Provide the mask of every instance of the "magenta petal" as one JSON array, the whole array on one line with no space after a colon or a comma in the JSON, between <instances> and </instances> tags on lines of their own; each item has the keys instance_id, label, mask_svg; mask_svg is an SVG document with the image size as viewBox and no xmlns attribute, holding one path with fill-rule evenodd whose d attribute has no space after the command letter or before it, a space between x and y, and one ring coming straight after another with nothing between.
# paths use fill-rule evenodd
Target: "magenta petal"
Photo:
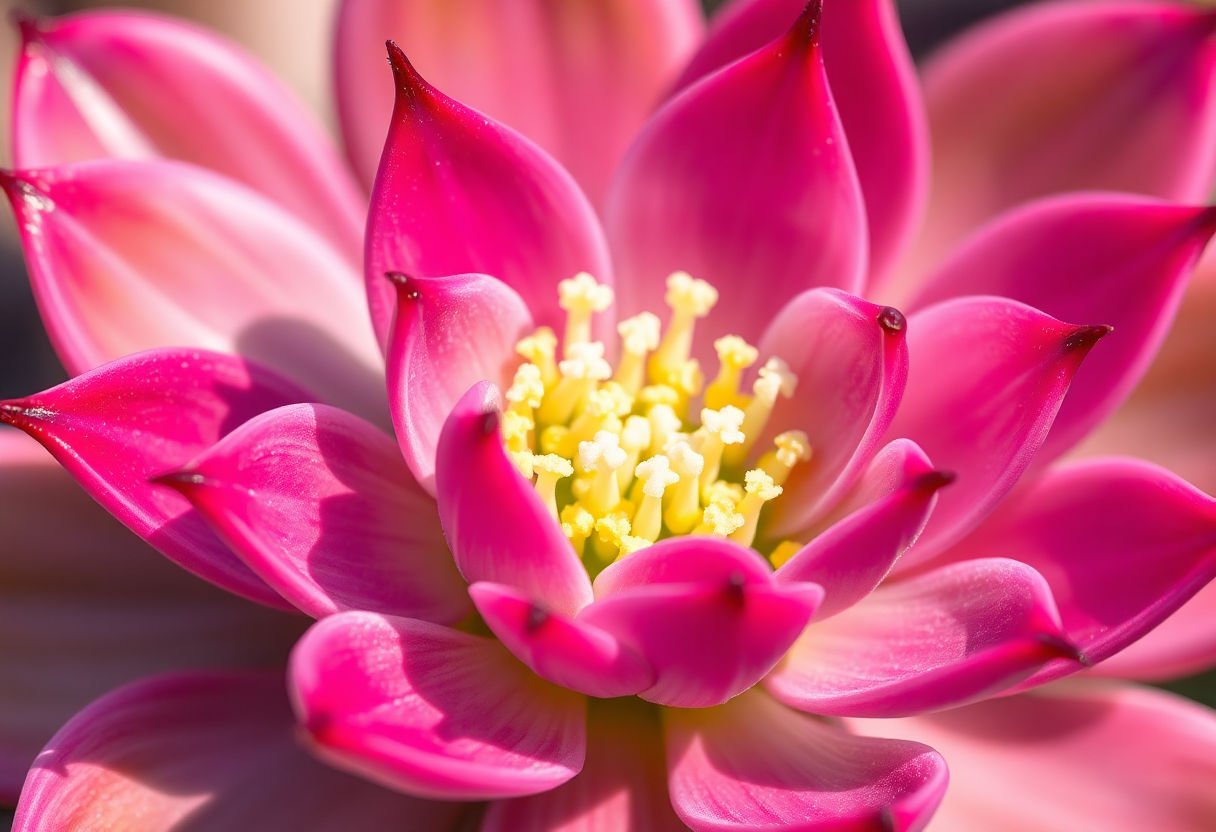
<instances>
[{"instance_id":1,"label":"magenta petal","mask_svg":"<svg viewBox=\"0 0 1216 832\"><path fill-rule=\"evenodd\" d=\"M14 163L21 168L40 168L101 158L147 159L160 156L185 161L210 169L258 190L306 222L354 263L359 253L364 211L356 186L319 124L286 87L238 47L202 29L169 18L130 12L99 12L22 23L24 41L17 71L12 118Z\"/></svg>"},{"instance_id":2,"label":"magenta petal","mask_svg":"<svg viewBox=\"0 0 1216 832\"><path fill-rule=\"evenodd\" d=\"M1154 629L1125 649L1103 662L1090 672L1099 675L1154 681L1174 679L1199 673L1216 665L1216 628L1211 625L1216 619L1216 583L1208 583Z\"/></svg>"},{"instance_id":3,"label":"magenta petal","mask_svg":"<svg viewBox=\"0 0 1216 832\"><path fill-rule=\"evenodd\" d=\"M695 832L718 832L779 829L800 832L843 832L847 830L921 830L942 798L948 778L945 760L934 750L920 743L855 737L837 727L787 709L759 691L751 691L716 709L664 710L671 797L678 814Z\"/></svg>"},{"instance_id":4,"label":"magenta petal","mask_svg":"<svg viewBox=\"0 0 1216 832\"><path fill-rule=\"evenodd\" d=\"M1116 407L1140 378L1166 334L1187 281L1205 244L1216 229L1216 210L1184 207L1139 197L1088 194L1040 201L999 219L975 237L932 277L914 302L919 306L964 294L999 295L1026 303L1062 320L1085 320L1114 326L1112 336L1076 376L1047 441L1037 457L1042 465L1077 441Z\"/></svg>"},{"instance_id":5,"label":"magenta petal","mask_svg":"<svg viewBox=\"0 0 1216 832\"><path fill-rule=\"evenodd\" d=\"M773 506L766 533L780 535L800 532L826 511L851 486L878 448L897 412L909 371L905 320L899 312L835 290L819 289L802 293L783 307L759 341L760 355L781 357L798 378L793 397L778 400L770 422L771 430L758 447L765 448L771 435L779 430L796 429L806 432L813 446L812 463L796 466L785 486L786 492Z\"/></svg>"},{"instance_id":6,"label":"magenta petal","mask_svg":"<svg viewBox=\"0 0 1216 832\"><path fill-rule=\"evenodd\" d=\"M413 481L390 437L357 417L325 405L303 404L272 410L246 423L177 472L159 480L181 492L251 568L286 599L316 618L347 609L362 609L450 623L471 612L464 584L447 552L433 500Z\"/></svg>"},{"instance_id":7,"label":"magenta petal","mask_svg":"<svg viewBox=\"0 0 1216 832\"><path fill-rule=\"evenodd\" d=\"M319 763L299 746L280 671L260 674L182 674L141 681L114 692L93 703L64 726L38 758L26 784L13 828L22 832L50 830L121 829L125 832L162 832L167 829L255 829L270 832L301 830L393 829L408 832L438 832L455 829L464 807L422 800L390 792Z\"/></svg>"},{"instance_id":8,"label":"magenta petal","mask_svg":"<svg viewBox=\"0 0 1216 832\"><path fill-rule=\"evenodd\" d=\"M539 679L494 641L417 620L348 611L325 619L308 632L293 653L290 670L293 700L315 750L331 762L393 788L420 796L469 800L515 796L546 791L571 779L582 767L585 745L585 698Z\"/></svg>"},{"instance_id":9,"label":"magenta petal","mask_svg":"<svg viewBox=\"0 0 1216 832\"><path fill-rule=\"evenodd\" d=\"M608 567L596 580L597 601L583 610L578 620L607 631L642 655L658 676L654 685L638 694L645 700L677 707L703 707L719 704L752 686L770 670L799 635L824 595L820 587L808 583L775 584L765 562L755 551L724 540L706 537L676 538L650 546Z\"/></svg>"},{"instance_id":10,"label":"magenta petal","mask_svg":"<svg viewBox=\"0 0 1216 832\"><path fill-rule=\"evenodd\" d=\"M1044 442L1074 374L1093 345L1109 331L1107 327L1069 325L1015 301L993 297L966 297L937 304L913 314L909 321L910 374L906 391L889 435L911 437L940 468L958 473L958 483L942 493L926 530L909 557L920 563L974 527L1019 480Z\"/></svg>"},{"instance_id":11,"label":"magenta petal","mask_svg":"<svg viewBox=\"0 0 1216 832\"><path fill-rule=\"evenodd\" d=\"M227 432L266 410L306 399L305 393L255 365L234 357L197 351L163 349L118 360L36 395L0 403L0 421L20 428L43 444L94 498L132 530L172 560L216 585L268 605L283 607L285 602L244 564L216 536L183 496L149 481L154 477L172 471L214 444Z\"/></svg>"},{"instance_id":12,"label":"magenta petal","mask_svg":"<svg viewBox=\"0 0 1216 832\"><path fill-rule=\"evenodd\" d=\"M438 441L436 488L441 522L458 567L468 582L488 581L513 587L552 611L571 616L592 599L590 578L556 520L549 514L529 481L522 477L507 456L501 441L499 399L495 387L483 382L470 389L453 410Z\"/></svg>"},{"instance_id":13,"label":"magenta petal","mask_svg":"<svg viewBox=\"0 0 1216 832\"><path fill-rule=\"evenodd\" d=\"M811 626L790 651L785 662L764 681L768 690L785 704L811 713L854 716L902 716L956 705L1007 689L1054 659L1071 658L1070 667L1078 670L1077 651L1063 639L1058 615L1047 582L1032 568L1013 560L989 559L960 562L914 579L882 587L845 612Z\"/></svg>"},{"instance_id":14,"label":"magenta petal","mask_svg":"<svg viewBox=\"0 0 1216 832\"><path fill-rule=\"evenodd\" d=\"M479 381L508 382L510 368L519 361L513 345L532 329L532 318L522 299L507 285L489 276L471 274L437 278L395 277L397 288L397 309L390 336L387 357L388 392L395 430L405 459L418 482L433 493L436 445L445 420L463 394Z\"/></svg>"},{"instance_id":15,"label":"magenta petal","mask_svg":"<svg viewBox=\"0 0 1216 832\"><path fill-rule=\"evenodd\" d=\"M394 287L384 279L387 273L432 277L472 273L486 274L500 279L523 297L539 324L554 325L564 321L556 289L558 282L584 270L606 284L612 281L611 266L600 228L591 208L573 180L550 157L525 138L446 96L420 78L396 44L388 45L397 91L396 103L372 197L366 244L366 282L374 325L382 342L387 340L395 304Z\"/></svg>"},{"instance_id":16,"label":"magenta petal","mask_svg":"<svg viewBox=\"0 0 1216 832\"><path fill-rule=\"evenodd\" d=\"M713 284L722 295L704 330L755 338L778 310L800 291L822 285L857 291L864 279L867 239L863 200L845 136L831 98L819 45L818 18L812 5L789 32L759 52L698 83L667 103L650 121L622 162L607 202L606 225L617 266L619 300L622 314L662 308L664 278L682 269ZM757 136L764 136L764 152L757 152Z\"/></svg>"}]
</instances>

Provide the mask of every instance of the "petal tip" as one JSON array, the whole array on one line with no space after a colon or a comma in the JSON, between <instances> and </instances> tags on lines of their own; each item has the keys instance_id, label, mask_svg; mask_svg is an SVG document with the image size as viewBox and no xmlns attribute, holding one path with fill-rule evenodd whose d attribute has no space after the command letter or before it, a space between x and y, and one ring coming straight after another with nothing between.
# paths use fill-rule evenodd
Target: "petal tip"
<instances>
[{"instance_id":1,"label":"petal tip","mask_svg":"<svg viewBox=\"0 0 1216 832\"><path fill-rule=\"evenodd\" d=\"M896 308L887 306L881 308L877 315L876 319L881 328L888 334L898 334L905 331L907 324L906 317Z\"/></svg>"},{"instance_id":2,"label":"petal tip","mask_svg":"<svg viewBox=\"0 0 1216 832\"><path fill-rule=\"evenodd\" d=\"M1096 343L1114 330L1112 325L1090 325L1077 327L1063 342L1063 348L1065 352L1072 352L1087 353Z\"/></svg>"},{"instance_id":3,"label":"petal tip","mask_svg":"<svg viewBox=\"0 0 1216 832\"><path fill-rule=\"evenodd\" d=\"M1051 657L1068 659L1087 667L1091 666L1092 662L1077 645L1060 635L1052 633L1039 633L1034 636L1035 643L1042 649L1045 654Z\"/></svg>"},{"instance_id":4,"label":"petal tip","mask_svg":"<svg viewBox=\"0 0 1216 832\"><path fill-rule=\"evenodd\" d=\"M823 0L811 0L806 5L791 28L788 35L789 41L794 44L803 45L809 50L817 50L820 44L820 36L823 5Z\"/></svg>"},{"instance_id":5,"label":"petal tip","mask_svg":"<svg viewBox=\"0 0 1216 832\"><path fill-rule=\"evenodd\" d=\"M45 19L33 14L26 10L20 8L16 8L9 11L7 15L10 25L15 27L21 39L23 47L28 44L40 42L46 29Z\"/></svg>"},{"instance_id":6,"label":"petal tip","mask_svg":"<svg viewBox=\"0 0 1216 832\"><path fill-rule=\"evenodd\" d=\"M148 482L153 484L171 488L184 494L209 483L201 473L187 469L179 469L158 474L148 478Z\"/></svg>"},{"instance_id":7,"label":"petal tip","mask_svg":"<svg viewBox=\"0 0 1216 832\"><path fill-rule=\"evenodd\" d=\"M418 300L421 296L419 284L415 277L404 272L396 271L385 271L383 277L396 288L399 300L406 300L411 301Z\"/></svg>"},{"instance_id":8,"label":"petal tip","mask_svg":"<svg viewBox=\"0 0 1216 832\"><path fill-rule=\"evenodd\" d=\"M399 101L410 103L417 103L422 96L430 92L430 86L422 77L410 61L401 47L394 41L390 39L385 42L388 55L388 60L392 70Z\"/></svg>"},{"instance_id":9,"label":"petal tip","mask_svg":"<svg viewBox=\"0 0 1216 832\"><path fill-rule=\"evenodd\" d=\"M948 470L931 470L919 476L910 483L910 489L927 494L933 494L956 481L958 477L956 472Z\"/></svg>"}]
</instances>

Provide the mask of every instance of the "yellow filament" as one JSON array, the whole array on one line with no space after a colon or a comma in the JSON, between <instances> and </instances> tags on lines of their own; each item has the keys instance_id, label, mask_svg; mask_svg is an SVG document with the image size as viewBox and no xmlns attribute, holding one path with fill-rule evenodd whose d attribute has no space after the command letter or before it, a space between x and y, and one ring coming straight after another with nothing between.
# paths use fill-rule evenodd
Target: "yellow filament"
<instances>
[{"instance_id":1,"label":"yellow filament","mask_svg":"<svg viewBox=\"0 0 1216 832\"><path fill-rule=\"evenodd\" d=\"M535 490L551 515L555 520L560 519L556 500L556 487L558 480L573 475L573 466L569 460L557 455L548 454L532 457L532 466L536 474Z\"/></svg>"},{"instance_id":2,"label":"yellow filament","mask_svg":"<svg viewBox=\"0 0 1216 832\"><path fill-rule=\"evenodd\" d=\"M670 463L671 467L679 477L663 515L667 527L675 534L683 534L689 532L700 520L700 489L699 478L704 466L704 457L693 449L686 439L674 439L665 450Z\"/></svg>"},{"instance_id":3,"label":"yellow filament","mask_svg":"<svg viewBox=\"0 0 1216 832\"><path fill-rule=\"evenodd\" d=\"M576 552L582 556L586 539L592 534L595 524L595 517L581 505L577 502L566 505L561 511L560 515L561 527L564 534L570 541Z\"/></svg>"},{"instance_id":4,"label":"yellow filament","mask_svg":"<svg viewBox=\"0 0 1216 832\"><path fill-rule=\"evenodd\" d=\"M707 316L718 300L718 291L705 282L693 278L685 272L676 272L668 277L665 301L672 311L668 327L657 349L651 357L648 365L651 376L663 383L680 378L685 374L693 341L696 320Z\"/></svg>"},{"instance_id":5,"label":"yellow filament","mask_svg":"<svg viewBox=\"0 0 1216 832\"><path fill-rule=\"evenodd\" d=\"M610 286L598 283L590 274L583 272L558 283L559 299L559 306L567 312L567 318L564 342L564 353L569 356L574 345L590 342L591 326L593 314L607 309L613 303L613 291Z\"/></svg>"},{"instance_id":6,"label":"yellow filament","mask_svg":"<svg viewBox=\"0 0 1216 832\"><path fill-rule=\"evenodd\" d=\"M556 360L556 351L557 339L553 330L547 327L541 327L533 333L516 343L516 352L529 362L537 367L540 372L543 385L547 389L557 383L559 376Z\"/></svg>"},{"instance_id":7,"label":"yellow filament","mask_svg":"<svg viewBox=\"0 0 1216 832\"><path fill-rule=\"evenodd\" d=\"M753 397L746 409L741 429L745 436L745 441L728 452L726 459L728 466L737 467L743 463L754 444L764 431L778 398L792 396L796 388L797 378L789 369L785 362L777 358L770 358L759 371L759 376L753 385Z\"/></svg>"},{"instance_id":8,"label":"yellow filament","mask_svg":"<svg viewBox=\"0 0 1216 832\"><path fill-rule=\"evenodd\" d=\"M765 454L761 459L758 467L770 476L776 485L784 485L795 465L809 460L813 454L807 435L801 431L787 431L777 436L774 441L775 449Z\"/></svg>"},{"instance_id":9,"label":"yellow filament","mask_svg":"<svg viewBox=\"0 0 1216 832\"><path fill-rule=\"evenodd\" d=\"M652 313L644 312L618 323L618 332L621 338L622 354L614 379L629 393L636 396L644 385L647 354L658 346L661 325L659 319Z\"/></svg>"},{"instance_id":10,"label":"yellow filament","mask_svg":"<svg viewBox=\"0 0 1216 832\"><path fill-rule=\"evenodd\" d=\"M727 405L746 406L746 397L739 394L739 386L743 370L751 366L758 359L758 350L738 336L729 335L714 341L714 347L719 359L719 372L715 379L705 390L704 405L709 408L719 409Z\"/></svg>"},{"instance_id":11,"label":"yellow filament","mask_svg":"<svg viewBox=\"0 0 1216 832\"><path fill-rule=\"evenodd\" d=\"M704 408L701 412L701 444L699 449L704 459L704 466L700 476L700 486L704 489L718 478L724 450L729 445L738 445L744 442L745 437L740 428L744 420L744 412L732 405L728 405L719 410Z\"/></svg>"},{"instance_id":12,"label":"yellow filament","mask_svg":"<svg viewBox=\"0 0 1216 832\"><path fill-rule=\"evenodd\" d=\"M753 469L745 473L745 495L738 508L744 519L744 523L729 536L731 540L745 546L752 546L758 526L759 516L764 504L774 499L782 493L782 488L774 484L771 477L760 469Z\"/></svg>"},{"instance_id":13,"label":"yellow filament","mask_svg":"<svg viewBox=\"0 0 1216 832\"><path fill-rule=\"evenodd\" d=\"M662 499L666 489L677 483L681 477L672 469L669 458L663 455L656 455L637 465L635 473L641 485L642 498L633 520L633 534L651 542L655 541L661 532L662 520Z\"/></svg>"},{"instance_id":14,"label":"yellow filament","mask_svg":"<svg viewBox=\"0 0 1216 832\"><path fill-rule=\"evenodd\" d=\"M644 417L634 415L627 418L620 432L621 440L621 447L626 451L626 460L618 470L618 479L622 493L627 492L632 482L635 470L642 452L649 447L651 439L651 426L649 421Z\"/></svg>"},{"instance_id":15,"label":"yellow filament","mask_svg":"<svg viewBox=\"0 0 1216 832\"><path fill-rule=\"evenodd\" d=\"M565 423L586 395L594 391L597 383L610 377L611 369L604 357L604 346L601 342L575 343L568 350L568 357L558 364L558 370L561 377L557 383L546 395L538 411L538 419L546 424Z\"/></svg>"},{"instance_id":16,"label":"yellow filament","mask_svg":"<svg viewBox=\"0 0 1216 832\"><path fill-rule=\"evenodd\" d=\"M769 559L774 568L779 568L789 561L798 552L802 549L805 544L791 540L785 540L778 544L769 555Z\"/></svg>"},{"instance_id":17,"label":"yellow filament","mask_svg":"<svg viewBox=\"0 0 1216 832\"><path fill-rule=\"evenodd\" d=\"M592 440L581 442L578 448L578 453L583 469L595 474L582 501L593 515L603 516L616 507L621 500L621 491L616 472L626 462L627 453L619 446L619 435L606 431L599 431Z\"/></svg>"}]
</instances>

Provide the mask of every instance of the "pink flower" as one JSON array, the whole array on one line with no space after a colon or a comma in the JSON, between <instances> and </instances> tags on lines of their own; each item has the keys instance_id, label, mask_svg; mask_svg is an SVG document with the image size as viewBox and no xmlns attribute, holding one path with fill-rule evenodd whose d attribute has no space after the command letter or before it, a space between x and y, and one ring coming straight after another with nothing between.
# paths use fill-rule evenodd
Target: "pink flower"
<instances>
[{"instance_id":1,"label":"pink flower","mask_svg":"<svg viewBox=\"0 0 1216 832\"><path fill-rule=\"evenodd\" d=\"M14 536L44 545L51 526L59 560L16 566L59 605L35 601L6 628L19 654L52 666L29 687L76 699L59 662L97 661L104 685L164 668L204 668L134 683L87 706L51 739L24 784L17 829L103 827L592 829L923 828L946 794L937 828L1190 828L1207 812L1216 723L1205 710L1135 689L1057 688L993 700L1103 662L1168 618L1216 572L1216 501L1159 467L1123 458L1052 465L1120 404L1152 361L1216 219L1199 201L1213 179L1210 13L1167 4L1055 3L1003 19L943 54L926 74L930 121L943 118L932 185L920 94L888 3L765 2L736 2L691 56L701 25L692 5L656 0L450 18L446 3L346 3L338 27L339 96L350 157L373 187L363 260L373 328L362 319L360 193L306 114L253 64L206 34L160 19L110 12L28 25L15 106L17 172L6 177L45 322L74 380L0 407L0 419L36 437L97 502L171 560L233 594L319 619L291 653L289 710L280 667L300 619L186 587L176 573L145 579L112 524L74 503L63 477L11 432L0 481ZM391 44L394 90L371 44L397 32L433 81L535 138L542 147L433 88ZM47 727L67 705L16 692L7 719ZM37 731L0 743L1 782L13 790ZM115 549L101 592L73 599L96 545ZM1211 660L1211 642L1158 652L1170 669ZM1060 104L1040 109L1038 71L1059 74ZM1190 767L1161 780L1140 776L1144 762ZM1172 737L1166 750L1126 740L1144 731ZM905 314L860 296L899 298Z\"/></svg>"}]
</instances>

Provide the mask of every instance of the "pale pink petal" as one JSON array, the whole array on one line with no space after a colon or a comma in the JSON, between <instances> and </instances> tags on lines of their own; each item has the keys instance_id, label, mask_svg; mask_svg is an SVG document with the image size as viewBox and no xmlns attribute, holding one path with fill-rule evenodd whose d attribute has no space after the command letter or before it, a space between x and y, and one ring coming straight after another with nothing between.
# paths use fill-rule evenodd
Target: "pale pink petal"
<instances>
[{"instance_id":1,"label":"pale pink petal","mask_svg":"<svg viewBox=\"0 0 1216 832\"><path fill-rule=\"evenodd\" d=\"M175 472L157 479L183 494L252 570L300 610L318 618L346 609L371 610L451 624L471 611L464 585L444 542L434 501L413 481L392 439L376 427L343 411L323 405L299 404L273 410L251 420Z\"/></svg>"},{"instance_id":2,"label":"pale pink petal","mask_svg":"<svg viewBox=\"0 0 1216 832\"><path fill-rule=\"evenodd\" d=\"M18 427L42 443L94 499L155 548L190 571L230 591L272 606L291 608L227 548L181 495L150 482L150 478L174 470L215 443L219 438L261 412L305 399L307 395L268 372L233 356L165 348L116 361L39 394L0 403L0 422Z\"/></svg>"},{"instance_id":3,"label":"pale pink petal","mask_svg":"<svg viewBox=\"0 0 1216 832\"><path fill-rule=\"evenodd\" d=\"M837 290L817 289L800 294L780 310L759 341L760 355L781 357L798 379L792 398L780 398L769 422L770 429L756 447L767 451L774 433L795 428L806 433L814 450L811 463L797 465L785 485L785 494L773 504L766 533L778 535L800 532L830 508L853 483L880 446L902 398L909 368L905 318L895 309L876 305Z\"/></svg>"},{"instance_id":4,"label":"pale pink petal","mask_svg":"<svg viewBox=\"0 0 1216 832\"><path fill-rule=\"evenodd\" d=\"M992 700L945 713L907 719L853 721L864 734L914 738L938 749L950 762L951 784L931 828L943 832L1073 832L1092 829L1107 832L1192 832L1209 827L1216 814L1216 722L1210 710L1165 692L1129 687L1076 686Z\"/></svg>"},{"instance_id":5,"label":"pale pink petal","mask_svg":"<svg viewBox=\"0 0 1216 832\"><path fill-rule=\"evenodd\" d=\"M522 132L561 162L597 202L618 159L703 32L700 8L693 0L602 0L592 3L551 3L540 0L517 0L508 4L472 0L345 0L340 7L336 40L336 82L340 117L350 156L357 170L371 183L390 118L391 86L383 71L382 46L386 38L396 39L422 73L453 97Z\"/></svg>"},{"instance_id":6,"label":"pale pink petal","mask_svg":"<svg viewBox=\"0 0 1216 832\"><path fill-rule=\"evenodd\" d=\"M176 162L105 160L4 176L1 182L16 212L37 301L57 352L70 373L79 373L121 356L153 347L185 346L237 353L259 361L334 402L378 417L383 410L382 364L369 328L356 274L349 262L301 221L253 191L207 171Z\"/></svg>"},{"instance_id":7,"label":"pale pink petal","mask_svg":"<svg viewBox=\"0 0 1216 832\"><path fill-rule=\"evenodd\" d=\"M1216 584L1210 582L1154 629L1124 650L1103 662L1092 670L1094 674L1155 681L1193 675L1216 665Z\"/></svg>"},{"instance_id":8,"label":"pale pink petal","mask_svg":"<svg viewBox=\"0 0 1216 832\"><path fill-rule=\"evenodd\" d=\"M437 451L436 486L441 523L458 567L468 582L487 581L511 586L554 612L571 616L592 599L591 583L586 571L557 522L547 510L530 483L516 469L504 450L499 427L501 419L498 392L491 383L480 383L469 390L452 411L440 437Z\"/></svg>"},{"instance_id":9,"label":"pale pink petal","mask_svg":"<svg viewBox=\"0 0 1216 832\"><path fill-rule=\"evenodd\" d=\"M751 691L716 709L664 710L670 790L677 813L696 832L795 830L799 832L843 832L847 830L922 830L944 794L948 777L945 762L937 752L921 743L852 736L839 728L788 709L759 691Z\"/></svg>"},{"instance_id":10,"label":"pale pink petal","mask_svg":"<svg viewBox=\"0 0 1216 832\"><path fill-rule=\"evenodd\" d=\"M1087 321L1114 326L1111 336L1078 373L1036 462L1041 465L1058 455L1104 419L1124 398L1145 371L1166 334L1185 287L1205 244L1216 229L1216 209L1185 207L1141 197L1107 194L1084 194L1038 201L1004 216L982 230L931 277L914 302L915 307L966 294L998 295L1023 302L1062 320Z\"/></svg>"},{"instance_id":11,"label":"pale pink petal","mask_svg":"<svg viewBox=\"0 0 1216 832\"><path fill-rule=\"evenodd\" d=\"M656 682L638 695L651 702L678 707L703 707L719 704L751 687L771 669L800 634L823 596L822 588L810 583L775 584L766 564L755 551L724 540L707 537L689 537L666 540L635 553L605 569L596 580L597 601L583 610L578 620L607 631L642 655L656 673Z\"/></svg>"},{"instance_id":12,"label":"pale pink petal","mask_svg":"<svg viewBox=\"0 0 1216 832\"><path fill-rule=\"evenodd\" d=\"M825 621L813 624L791 649L784 663L765 680L765 687L785 704L813 713L838 715L899 716L944 708L1000 692L1021 681L1047 663L1064 657L1072 671L1080 668L1077 651L1062 636L1059 618L1046 581L1034 569L1013 560L983 559L950 565L917 578L880 588L852 608Z\"/></svg>"},{"instance_id":13,"label":"pale pink petal","mask_svg":"<svg viewBox=\"0 0 1216 832\"><path fill-rule=\"evenodd\" d=\"M470 274L436 278L421 278L396 275L397 306L387 351L387 376L390 407L401 452L417 480L433 494L436 445L445 420L463 394L477 382L507 383L511 367L519 361L513 345L532 329L532 317L522 299L507 284L486 275Z\"/></svg>"},{"instance_id":14,"label":"pale pink petal","mask_svg":"<svg viewBox=\"0 0 1216 832\"><path fill-rule=\"evenodd\" d=\"M592 696L605 698L629 696L651 687L655 681L655 673L636 651L624 645L610 633L578 619L551 612L511 587L480 581L469 587L469 593L485 623L506 647L538 675L556 684Z\"/></svg>"},{"instance_id":15,"label":"pale pink petal","mask_svg":"<svg viewBox=\"0 0 1216 832\"><path fill-rule=\"evenodd\" d=\"M0 538L5 542L0 564L0 663L4 668L4 684L0 686L0 804L14 804L30 763L51 735L74 713L106 690L153 673L182 668L269 666L281 664L306 620L268 610L207 585L153 552L91 500L52 457L33 440L18 431L0 428Z\"/></svg>"},{"instance_id":16,"label":"pale pink petal","mask_svg":"<svg viewBox=\"0 0 1216 832\"><path fill-rule=\"evenodd\" d=\"M196 829L318 830L387 829L424 832L455 830L465 807L422 800L393 793L320 763L299 746L280 671L259 674L201 673L164 676L129 685L93 703L64 726L39 757L26 784L13 828L22 832L76 829L120 829L131 832Z\"/></svg>"},{"instance_id":17,"label":"pale pink petal","mask_svg":"<svg viewBox=\"0 0 1216 832\"><path fill-rule=\"evenodd\" d=\"M612 283L611 268L603 236L590 205L566 172L543 151L522 136L455 101L423 80L396 45L389 43L389 58L396 84L396 102L374 187L366 242L365 275L372 316L380 341L387 341L396 298L392 284L384 279L389 272L426 277L479 273L497 277L521 295L540 324L559 325L565 316L558 306L557 283L585 270L602 282Z\"/></svg>"},{"instance_id":18,"label":"pale pink petal","mask_svg":"<svg viewBox=\"0 0 1216 832\"><path fill-rule=\"evenodd\" d=\"M469 800L515 796L545 791L570 780L582 768L585 746L585 698L537 678L495 641L421 621L349 611L327 618L313 627L293 652L290 669L291 695L314 750L329 761L392 788L425 797Z\"/></svg>"},{"instance_id":19,"label":"pale pink petal","mask_svg":"<svg viewBox=\"0 0 1216 832\"><path fill-rule=\"evenodd\" d=\"M1074 374L1095 343L1109 331L1107 327L1068 325L1021 303L998 297L965 297L933 305L911 316L909 323L910 373L906 392L889 435L909 437L918 443L938 467L958 473L958 482L941 494L929 525L908 558L920 563L974 527L1017 482L1043 444Z\"/></svg>"},{"instance_id":20,"label":"pale pink petal","mask_svg":"<svg viewBox=\"0 0 1216 832\"><path fill-rule=\"evenodd\" d=\"M493 802L489 807L479 832L677 832L687 830L673 812L668 795L658 708L631 698L590 701L586 761L578 777L555 789L531 796Z\"/></svg>"},{"instance_id":21,"label":"pale pink petal","mask_svg":"<svg viewBox=\"0 0 1216 832\"><path fill-rule=\"evenodd\" d=\"M622 314L662 308L664 278L681 269L716 286L722 296L703 329L707 332L731 332L754 339L778 310L801 290L827 285L857 291L864 279L867 242L864 203L845 137L828 88L820 47L817 11L813 3L793 27L769 46L693 86L666 104L647 125L619 168L607 203L606 224L617 268L619 301Z\"/></svg>"},{"instance_id":22,"label":"pale pink petal","mask_svg":"<svg viewBox=\"0 0 1216 832\"><path fill-rule=\"evenodd\" d=\"M165 156L206 167L258 190L310 224L352 263L358 261L365 210L355 184L319 123L286 87L238 47L202 29L169 18L111 10L22 23L23 46L17 69L12 118L14 163L21 168L40 168L101 158L145 159Z\"/></svg>"},{"instance_id":23,"label":"pale pink petal","mask_svg":"<svg viewBox=\"0 0 1216 832\"><path fill-rule=\"evenodd\" d=\"M863 190L870 234L871 276L883 273L918 224L927 193L929 145L925 112L915 71L898 21L896 4L889 0L853 0L828 3L823 19L823 47L825 68ZM765 45L785 31L807 6L807 0L740 0L726 5L714 20L709 35L683 73L678 86L683 86Z\"/></svg>"}]
</instances>

